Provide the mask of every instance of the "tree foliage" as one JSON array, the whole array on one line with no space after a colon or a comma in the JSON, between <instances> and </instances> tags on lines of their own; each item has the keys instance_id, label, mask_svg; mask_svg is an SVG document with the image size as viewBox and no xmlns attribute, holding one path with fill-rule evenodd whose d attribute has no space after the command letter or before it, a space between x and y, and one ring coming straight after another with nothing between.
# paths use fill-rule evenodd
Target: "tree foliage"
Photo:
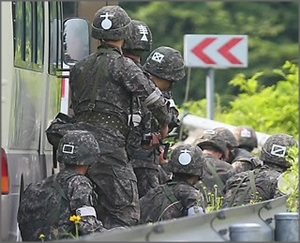
<instances>
[{"instance_id":1,"label":"tree foliage","mask_svg":"<svg viewBox=\"0 0 300 243\"><path fill-rule=\"evenodd\" d=\"M259 86L275 84L278 80L276 75L272 72L272 68L280 66L286 60L293 60L298 58L298 2L294 1L286 2L214 2L190 2L186 1L178 2L162 2L153 1L149 2L121 2L119 3L129 14L133 18L143 21L149 25L153 35L153 48L163 45L170 46L183 52L183 38L185 34L223 34L248 35L248 68L242 69L220 69L215 71L215 91L219 96L221 105L227 105L240 90L235 86L228 85L228 82L239 73L243 72L247 78L252 74L257 72L264 71L264 76L260 78ZM193 68L191 72L191 84L189 96L191 100L197 100L205 98L205 82L206 70L199 68ZM173 93L176 103L181 105L184 99L184 86L186 80L181 84L175 85Z\"/></svg>"},{"instance_id":2,"label":"tree foliage","mask_svg":"<svg viewBox=\"0 0 300 243\"><path fill-rule=\"evenodd\" d=\"M262 72L257 73L248 79L244 74L240 74L233 78L229 83L231 85L239 88L240 92L233 101L230 102L229 107L223 107L217 102L215 114L215 119L222 122L234 125L240 125L245 124L251 126L258 131L260 131L268 134L281 133L286 133L298 138L298 78L298 66L288 61L287 60L281 69L274 69L272 72L280 77L278 82L270 86L259 86L260 80L265 74ZM194 102L192 101L185 104L185 108L189 113L205 117L206 105L206 100L200 100Z\"/></svg>"},{"instance_id":3,"label":"tree foliage","mask_svg":"<svg viewBox=\"0 0 300 243\"><path fill-rule=\"evenodd\" d=\"M288 192L289 197L288 198L286 203L287 211L290 212L299 212L299 160L298 147L295 146L288 151L289 156L285 159L287 159L291 165L292 166L286 170L282 175L283 178L279 178L284 180L284 185L282 185L281 190L284 192Z\"/></svg>"}]
</instances>

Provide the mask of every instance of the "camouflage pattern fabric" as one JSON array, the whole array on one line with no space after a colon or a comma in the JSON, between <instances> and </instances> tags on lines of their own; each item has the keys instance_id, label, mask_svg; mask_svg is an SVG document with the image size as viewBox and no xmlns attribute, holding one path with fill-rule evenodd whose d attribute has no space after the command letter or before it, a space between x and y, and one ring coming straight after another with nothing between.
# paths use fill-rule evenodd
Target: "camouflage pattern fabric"
<instances>
[{"instance_id":1,"label":"camouflage pattern fabric","mask_svg":"<svg viewBox=\"0 0 300 243\"><path fill-rule=\"evenodd\" d=\"M124 57L119 49L106 45L99 46L98 52L92 54L76 63L70 71L70 84L72 107L74 111L76 118L78 118L79 113L92 110L106 115L110 115L116 117L124 126L128 126L128 121L129 109L132 95L138 96L143 104L147 97L155 91L156 87L154 84L132 60ZM147 107L158 121L160 125L168 124L170 120L164 98L162 94L158 94L157 100L153 103L148 105ZM92 92L95 92L95 100L93 109L90 107Z\"/></svg>"},{"instance_id":2,"label":"camouflage pattern fabric","mask_svg":"<svg viewBox=\"0 0 300 243\"><path fill-rule=\"evenodd\" d=\"M139 198L143 197L147 192L153 188L157 187L160 184L159 179L159 174L158 167L157 165L157 169L143 168L134 168L134 172L137 178L137 182Z\"/></svg>"},{"instance_id":3,"label":"camouflage pattern fabric","mask_svg":"<svg viewBox=\"0 0 300 243\"><path fill-rule=\"evenodd\" d=\"M250 177L249 175L251 171L247 171L239 173L229 178L226 183L224 190L225 194L223 203L222 208L225 208L237 206L249 204L251 202L258 202L267 200L272 199L279 196L284 195L278 191L277 184L277 179L281 174L283 170L278 167L272 167L265 165L263 167L253 170L254 174L255 189L256 193L251 192Z\"/></svg>"},{"instance_id":4,"label":"camouflage pattern fabric","mask_svg":"<svg viewBox=\"0 0 300 243\"><path fill-rule=\"evenodd\" d=\"M90 166L87 175L96 185L95 189L99 196L98 199L96 208L98 216L103 223L105 228L109 229L113 227L131 226L138 223L140 213L136 178L131 165L128 160L125 147L126 139L119 131L114 129L107 125L98 125L96 120L93 122L76 122L74 125L77 129L86 130L93 134L101 148L98 160Z\"/></svg>"},{"instance_id":5,"label":"camouflage pattern fabric","mask_svg":"<svg viewBox=\"0 0 300 243\"><path fill-rule=\"evenodd\" d=\"M181 173L191 175L195 175L199 177L199 179L201 179L207 171L206 159L201 149L197 146L189 144L181 144L175 148L172 152L168 164L168 169L170 172L177 173Z\"/></svg>"},{"instance_id":6,"label":"camouflage pattern fabric","mask_svg":"<svg viewBox=\"0 0 300 243\"><path fill-rule=\"evenodd\" d=\"M232 153L231 161L229 161L234 169L236 174L244 171L252 170L258 167L262 166L263 162L260 159L249 152L247 150L239 148L236 148L231 151Z\"/></svg>"},{"instance_id":7,"label":"camouflage pattern fabric","mask_svg":"<svg viewBox=\"0 0 300 243\"><path fill-rule=\"evenodd\" d=\"M187 212L188 208L198 205L203 206L204 201L203 196L197 189L183 181L179 180L175 180L171 183L162 185L150 190L145 196L140 199L141 213L141 223L143 224L151 222L155 222L163 220L167 220L187 216ZM165 185L169 187L172 193L177 200L173 202L174 201L169 200L165 192L164 187ZM180 205L181 207L177 209L176 205ZM165 200L167 200L167 204L165 204ZM162 208L164 204L166 207Z\"/></svg>"},{"instance_id":8,"label":"camouflage pattern fabric","mask_svg":"<svg viewBox=\"0 0 300 243\"><path fill-rule=\"evenodd\" d=\"M152 33L147 24L141 21L136 20L132 20L132 26L130 35L126 36L125 37L125 42L122 48L128 50L132 51L136 50L147 51L151 51L152 47Z\"/></svg>"},{"instance_id":9,"label":"camouflage pattern fabric","mask_svg":"<svg viewBox=\"0 0 300 243\"><path fill-rule=\"evenodd\" d=\"M141 197L150 189L159 185L159 176L161 175L166 176L158 173L159 169L158 167L159 154L156 147L148 150L144 149L140 146L136 146L132 145L132 150L131 157L130 161L134 169L137 178L139 197ZM145 119L145 113L149 112L146 107L139 107L137 102L135 102L133 108L133 114L140 112L142 117L144 115L142 119L142 123L149 123L147 124L141 124L133 129L136 130L130 134L132 136L128 136L127 143L130 144L137 144L137 140L141 145L141 140L143 129L143 127L148 127L151 132L159 132L158 127L158 122L150 112L149 120ZM171 121L168 126L170 131L180 123L178 118L179 114L178 110L174 107L169 109L169 116ZM163 92L164 97L167 99L171 99L171 92ZM160 178L164 181L167 180L164 178Z\"/></svg>"},{"instance_id":10,"label":"camouflage pattern fabric","mask_svg":"<svg viewBox=\"0 0 300 243\"><path fill-rule=\"evenodd\" d=\"M93 135L87 131L79 130L71 130L66 134L62 137L59 143L57 151L57 158L58 162L66 164L85 165L90 165L96 161L97 161L98 157L100 153L100 148L98 143Z\"/></svg>"},{"instance_id":11,"label":"camouflage pattern fabric","mask_svg":"<svg viewBox=\"0 0 300 243\"><path fill-rule=\"evenodd\" d=\"M242 148L250 152L255 148L258 146L258 142L257 137L255 130L251 127L250 126L242 125L243 126L238 126L233 129L232 131L238 142L238 147L241 148Z\"/></svg>"},{"instance_id":12,"label":"camouflage pattern fabric","mask_svg":"<svg viewBox=\"0 0 300 243\"><path fill-rule=\"evenodd\" d=\"M62 171L57 174L57 181L65 193L69 202L67 203L60 197L53 198L48 201L49 195L45 194L48 191L39 191L40 198L36 198L36 195L32 194L32 197L27 197L22 199L22 208L27 208L27 210L32 210L31 214L26 216L26 212L20 211L18 213L18 221L23 241L39 241L40 233L45 236L44 240L55 240L63 238L72 238L66 234L70 233L75 234L75 230L74 223L69 220L70 216L76 215L76 209L86 206L95 207L96 197L93 187L93 185L90 180L86 177L77 173L75 170L69 168ZM97 220L95 216L82 216L78 225L79 235L81 236L93 233L106 231L101 221ZM59 221L51 225L47 225L46 223L53 214L55 210L59 210ZM41 184L52 183L54 175L53 175L41 181ZM26 229L32 230L32 228L37 230L29 233ZM23 223L28 222L28 225L23 227ZM36 204L41 202L41 206ZM41 210L43 206L45 210Z\"/></svg>"},{"instance_id":13,"label":"camouflage pattern fabric","mask_svg":"<svg viewBox=\"0 0 300 243\"><path fill-rule=\"evenodd\" d=\"M224 138L223 139L226 143L228 148L231 149L238 146L238 143L233 133L228 129L224 127L217 127L213 129L215 131L220 135Z\"/></svg>"},{"instance_id":14,"label":"camouflage pattern fabric","mask_svg":"<svg viewBox=\"0 0 300 243\"><path fill-rule=\"evenodd\" d=\"M110 228L120 226L131 226L138 223L140 213L136 177L130 164L126 149L126 140L127 134L123 131L126 126L129 131L128 117L130 110L131 100L132 96L138 96L143 103L149 95L153 93L156 88L154 84L132 60L123 56L121 51L108 45L102 45L97 52L76 63L71 70L70 75L70 82L72 106L77 120L78 121L75 125L92 132L101 147L101 151L99 160L91 166L88 172L88 176L97 186L97 191L99 195L99 205L98 212L103 212L103 222L106 228ZM170 120L168 115L164 97L160 94L155 102L149 104L147 108L151 111L153 115L161 125L168 124ZM92 95L95 90L95 107L92 109L88 106L91 101ZM104 116L114 118L114 123L100 121ZM119 123L117 130L115 123ZM94 79L97 83L93 83Z\"/></svg>"},{"instance_id":15,"label":"camouflage pattern fabric","mask_svg":"<svg viewBox=\"0 0 300 243\"><path fill-rule=\"evenodd\" d=\"M206 161L206 163L210 163L210 164L215 170L215 171L222 182L223 185L225 185L226 181L232 176L235 174L234 170L230 164L229 164L224 161L217 159L212 156L208 154L205 155ZM208 168L202 179L197 183L196 183L195 187L199 189L205 194L212 193L210 194L215 194L215 185L219 184L217 180L209 168ZM217 191L217 195L219 196L223 196L223 189L225 188L220 188L220 186L218 186ZM205 186L205 191L204 189Z\"/></svg>"},{"instance_id":16,"label":"camouflage pattern fabric","mask_svg":"<svg viewBox=\"0 0 300 243\"><path fill-rule=\"evenodd\" d=\"M163 165L158 165L158 174L159 172L158 176L159 184L164 184L171 179L172 173L168 172L165 168L165 165L167 164L161 164Z\"/></svg>"},{"instance_id":17,"label":"camouflage pattern fabric","mask_svg":"<svg viewBox=\"0 0 300 243\"><path fill-rule=\"evenodd\" d=\"M185 77L185 73L184 66L185 68L184 60L182 57L181 53L177 50L170 47L164 46L160 46L151 52L147 58L143 66L144 70L160 78L173 82L177 82L181 80Z\"/></svg>"},{"instance_id":18,"label":"camouflage pattern fabric","mask_svg":"<svg viewBox=\"0 0 300 243\"><path fill-rule=\"evenodd\" d=\"M94 18L92 25L92 29L91 34L93 38L100 40L119 40L123 39L130 34L131 30L131 20L130 18L124 9L117 5L110 6L105 6L100 9L95 13Z\"/></svg>"},{"instance_id":19,"label":"camouflage pattern fabric","mask_svg":"<svg viewBox=\"0 0 300 243\"><path fill-rule=\"evenodd\" d=\"M99 218L107 229L125 226L132 226L138 224L140 216L140 211L138 193L136 178L131 165L124 166L116 165L116 161L122 161L126 153L124 149L114 149L113 154L102 154L101 157L105 163L94 163L90 168L88 172L89 178L97 185L96 190L99 196L98 203L96 207L97 213Z\"/></svg>"}]
</instances>

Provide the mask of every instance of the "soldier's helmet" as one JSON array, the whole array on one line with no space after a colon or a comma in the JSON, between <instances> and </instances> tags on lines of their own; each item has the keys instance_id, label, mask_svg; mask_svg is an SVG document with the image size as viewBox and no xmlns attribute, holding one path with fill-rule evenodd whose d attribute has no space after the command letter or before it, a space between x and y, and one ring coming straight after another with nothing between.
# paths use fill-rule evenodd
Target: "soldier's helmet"
<instances>
[{"instance_id":1,"label":"soldier's helmet","mask_svg":"<svg viewBox=\"0 0 300 243\"><path fill-rule=\"evenodd\" d=\"M288 150L289 148L294 146L298 146L298 144L296 140L291 136L287 134L282 134L278 133L280 134L275 134L271 136L267 139L262 147L260 157L260 159L266 163L275 164L283 168L287 168L291 166L290 165L288 161L286 160L286 156L288 156Z\"/></svg>"},{"instance_id":2,"label":"soldier's helmet","mask_svg":"<svg viewBox=\"0 0 300 243\"><path fill-rule=\"evenodd\" d=\"M233 133L238 142L238 147L243 148L247 148L251 151L255 148L257 148L258 144L257 136L255 131L252 127L243 125L244 126L238 126L233 129Z\"/></svg>"},{"instance_id":3,"label":"soldier's helmet","mask_svg":"<svg viewBox=\"0 0 300 243\"><path fill-rule=\"evenodd\" d=\"M171 154L169 163L168 164L169 170L174 173L180 173L199 176L201 179L206 171L206 164L204 155L201 149L197 146L189 144L181 144L174 149Z\"/></svg>"},{"instance_id":4,"label":"soldier's helmet","mask_svg":"<svg viewBox=\"0 0 300 243\"><path fill-rule=\"evenodd\" d=\"M58 162L66 164L83 165L90 165L94 163L99 157L100 152L100 148L98 143L95 138L92 134L86 131L80 130L73 130L64 135L60 140L57 151L57 158Z\"/></svg>"},{"instance_id":5,"label":"soldier's helmet","mask_svg":"<svg viewBox=\"0 0 300 243\"><path fill-rule=\"evenodd\" d=\"M207 148L213 147L214 148L219 151L225 156L228 149L226 145L226 143L222 136L215 131L213 130L204 130L201 136L195 140L194 144L199 147L203 150Z\"/></svg>"},{"instance_id":6,"label":"soldier's helmet","mask_svg":"<svg viewBox=\"0 0 300 243\"><path fill-rule=\"evenodd\" d=\"M161 46L152 51L146 60L143 66L144 70L155 76L166 80L172 82L177 82L181 80L185 77L185 67L184 60L180 52L170 47L165 46Z\"/></svg>"},{"instance_id":7,"label":"soldier's helmet","mask_svg":"<svg viewBox=\"0 0 300 243\"><path fill-rule=\"evenodd\" d=\"M99 40L119 40L123 39L130 34L131 28L131 19L125 10L119 6L104 6L96 12L93 20L91 34L92 37Z\"/></svg>"},{"instance_id":8,"label":"soldier's helmet","mask_svg":"<svg viewBox=\"0 0 300 243\"><path fill-rule=\"evenodd\" d=\"M130 34L125 37L125 42L122 48L128 50L151 51L152 49L152 41L153 41L152 37L152 33L148 25L141 21L136 20L132 20L132 25Z\"/></svg>"},{"instance_id":9,"label":"soldier's helmet","mask_svg":"<svg viewBox=\"0 0 300 243\"><path fill-rule=\"evenodd\" d=\"M230 149L237 147L238 147L238 143L233 133L228 129L224 127L217 127L213 129L213 130L217 132L217 134L221 135L227 146Z\"/></svg>"}]
</instances>

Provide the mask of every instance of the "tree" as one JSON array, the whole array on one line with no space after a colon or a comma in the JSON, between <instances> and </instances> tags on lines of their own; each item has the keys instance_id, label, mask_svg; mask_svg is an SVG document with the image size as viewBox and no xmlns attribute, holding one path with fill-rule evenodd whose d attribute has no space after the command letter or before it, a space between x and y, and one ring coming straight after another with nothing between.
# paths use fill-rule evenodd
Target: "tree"
<instances>
[{"instance_id":1,"label":"tree","mask_svg":"<svg viewBox=\"0 0 300 243\"><path fill-rule=\"evenodd\" d=\"M245 74L239 74L230 81L229 84L238 88L240 92L233 101L230 102L229 107L222 107L218 102L215 114L215 120L234 125L243 125L243 124L251 126L256 130L269 134L279 133L286 133L298 138L298 89L299 85L298 81L298 66L288 61L286 61L282 68L273 70L274 75L276 75L280 78L278 82L270 86L259 86L260 80L265 74L262 72L256 73L250 78L246 78ZM185 105L188 112L195 115L205 116L204 112L206 101L204 100L200 100L196 102L190 102Z\"/></svg>"},{"instance_id":2,"label":"tree","mask_svg":"<svg viewBox=\"0 0 300 243\"><path fill-rule=\"evenodd\" d=\"M155 2L121 2L119 3L129 14L133 18L143 21L149 25L153 35L153 48L163 45L171 46L183 52L183 36L186 34L225 34L248 35L249 49L248 68L242 70L245 76L249 78L251 74L264 70L264 76L259 79L259 86L265 86L274 84L279 81L278 77L272 71L272 67L280 66L285 60L293 60L298 58L298 2L184 2ZM226 106L239 93L239 88L228 84L228 82L241 71L241 69L215 70L215 90L219 97L219 102ZM191 72L191 84L189 96L191 100L198 100L205 97L205 82L206 70L198 68L193 68ZM173 93L176 103L180 105L184 99L184 86L186 79L184 83L175 85Z\"/></svg>"}]
</instances>

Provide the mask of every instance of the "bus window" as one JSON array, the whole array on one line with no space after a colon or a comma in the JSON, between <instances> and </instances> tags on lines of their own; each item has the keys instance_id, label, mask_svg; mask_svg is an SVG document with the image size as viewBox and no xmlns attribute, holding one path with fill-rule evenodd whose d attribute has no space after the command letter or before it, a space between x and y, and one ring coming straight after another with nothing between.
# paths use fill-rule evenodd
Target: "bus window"
<instances>
[{"instance_id":1,"label":"bus window","mask_svg":"<svg viewBox=\"0 0 300 243\"><path fill-rule=\"evenodd\" d=\"M14 38L14 62L15 66L22 66L25 60L25 34L24 30L25 20L25 13L24 15L25 9L25 2L14 2L12 3L13 17L13 26L14 32L13 30Z\"/></svg>"},{"instance_id":2,"label":"bus window","mask_svg":"<svg viewBox=\"0 0 300 243\"><path fill-rule=\"evenodd\" d=\"M49 58L49 74L51 74L55 75L57 69L62 67L61 60L61 52L59 51L61 46L61 40L60 42L61 34L61 24L62 26L60 15L61 17L61 9L59 3L60 2L56 2L52 1L54 2L49 2L49 43L50 47Z\"/></svg>"},{"instance_id":3,"label":"bus window","mask_svg":"<svg viewBox=\"0 0 300 243\"><path fill-rule=\"evenodd\" d=\"M74 65L77 61L82 59L90 54L90 44L89 25L87 21L83 19L75 18L67 19L64 23L63 36L64 58L64 62L69 65Z\"/></svg>"},{"instance_id":4,"label":"bus window","mask_svg":"<svg viewBox=\"0 0 300 243\"><path fill-rule=\"evenodd\" d=\"M33 26L32 30L33 34L32 45L33 49L32 51L33 69L38 71L42 71L43 69L44 48L44 6L42 2L33 2Z\"/></svg>"},{"instance_id":5,"label":"bus window","mask_svg":"<svg viewBox=\"0 0 300 243\"><path fill-rule=\"evenodd\" d=\"M37 16L37 52L36 56L37 58L36 63L39 65L43 65L44 63L44 21L45 23L44 16L44 4L41 2L37 2L36 10Z\"/></svg>"},{"instance_id":6,"label":"bus window","mask_svg":"<svg viewBox=\"0 0 300 243\"><path fill-rule=\"evenodd\" d=\"M30 68L32 63L32 10L31 5L32 7L32 2L25 2L25 60L27 64L27 68Z\"/></svg>"}]
</instances>

